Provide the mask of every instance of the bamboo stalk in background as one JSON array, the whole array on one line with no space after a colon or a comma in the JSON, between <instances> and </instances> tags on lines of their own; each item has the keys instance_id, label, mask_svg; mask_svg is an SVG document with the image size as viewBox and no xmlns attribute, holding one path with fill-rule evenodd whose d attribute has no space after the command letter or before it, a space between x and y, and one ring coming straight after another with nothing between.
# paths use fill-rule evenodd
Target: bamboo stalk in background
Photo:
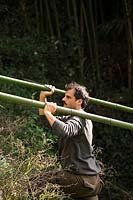
<instances>
[{"instance_id":1,"label":"bamboo stalk in background","mask_svg":"<svg viewBox=\"0 0 133 200\"><path fill-rule=\"evenodd\" d=\"M72 109L66 108L59 106L57 106L57 112L60 113L73 116L78 116L82 118L89 119L96 122L107 124L111 126L114 126L130 130L133 130L133 124L126 122L110 118L105 117L92 114L85 112ZM39 108L44 108L46 104L46 103L34 100L33 100L26 98L17 96L4 93L0 92L0 100L5 101L3 102L7 101L19 104L23 104L34 107Z\"/></svg>"},{"instance_id":2,"label":"bamboo stalk in background","mask_svg":"<svg viewBox=\"0 0 133 200\"><path fill-rule=\"evenodd\" d=\"M97 82L99 85L101 81L100 75L99 62L98 48L97 43L96 31L93 17L92 1L93 0L89 0L91 1L88 1L88 20L90 31L91 38L92 48L94 59L94 63L96 68L96 72Z\"/></svg>"},{"instance_id":3,"label":"bamboo stalk in background","mask_svg":"<svg viewBox=\"0 0 133 200\"><path fill-rule=\"evenodd\" d=\"M71 17L70 4L69 0L67 0L66 4L67 2L67 11L69 22L70 24L71 20Z\"/></svg>"},{"instance_id":4,"label":"bamboo stalk in background","mask_svg":"<svg viewBox=\"0 0 133 200\"><path fill-rule=\"evenodd\" d=\"M132 62L133 60L132 59L133 43L133 35L132 30L131 15L130 17L131 13L131 9L128 4L128 1L126 0L124 0L125 14L127 22L126 25L126 32L127 38L128 54L128 86L129 90L131 90L132 84L132 75L131 77L132 71L131 73L132 65L133 65Z\"/></svg>"},{"instance_id":5,"label":"bamboo stalk in background","mask_svg":"<svg viewBox=\"0 0 133 200\"><path fill-rule=\"evenodd\" d=\"M57 1L53 0L53 4L55 15L56 26L58 37L58 38L60 42L59 45L60 43L60 48L62 52L63 47L61 35L60 26L59 19L58 12L56 4L56 2Z\"/></svg>"},{"instance_id":6,"label":"bamboo stalk in background","mask_svg":"<svg viewBox=\"0 0 133 200\"><path fill-rule=\"evenodd\" d=\"M36 29L38 35L39 33L39 15L37 3L37 0L34 0L34 6L35 10L36 22Z\"/></svg>"},{"instance_id":7,"label":"bamboo stalk in background","mask_svg":"<svg viewBox=\"0 0 133 200\"><path fill-rule=\"evenodd\" d=\"M27 13L27 7L26 3L28 3L24 0L23 0L21 1L20 2L20 6L22 10L22 12L24 19L25 26L24 26L26 30L24 31L28 31L30 34L31 29L30 22L29 24L29 19Z\"/></svg>"},{"instance_id":8,"label":"bamboo stalk in background","mask_svg":"<svg viewBox=\"0 0 133 200\"><path fill-rule=\"evenodd\" d=\"M94 63L94 58L92 49L93 49L91 41L91 37L92 37L90 32L90 28L88 23L88 19L84 3L84 1L81 1L81 5L83 13L85 25L87 34L88 41L88 45L90 57L91 63ZM92 66L93 70L93 74L94 74L92 77L93 79L94 86L95 92L97 87L96 84L97 86L96 81L95 71L95 67L93 64Z\"/></svg>"},{"instance_id":9,"label":"bamboo stalk in background","mask_svg":"<svg viewBox=\"0 0 133 200\"><path fill-rule=\"evenodd\" d=\"M48 0L43 1L45 2L46 10L48 22L48 25L51 37L52 36L54 36L54 33L51 20L50 12L48 2Z\"/></svg>"},{"instance_id":10,"label":"bamboo stalk in background","mask_svg":"<svg viewBox=\"0 0 133 200\"><path fill-rule=\"evenodd\" d=\"M0 82L13 83L17 85L18 85L34 89L39 90L49 90L49 88L45 85L40 84L36 83L34 83L26 81L13 78L5 76L0 75ZM109 102L104 100L96 99L98 98L89 97L89 102L93 104L100 105L114 109L115 109L131 113L133 113L133 108L126 106L115 103ZM61 94L65 94L65 90L63 90L55 88L55 93Z\"/></svg>"},{"instance_id":11,"label":"bamboo stalk in background","mask_svg":"<svg viewBox=\"0 0 133 200\"><path fill-rule=\"evenodd\" d=\"M74 15L75 26L76 34L77 32L78 42L78 47L79 61L79 65L81 65L82 58L81 49L80 48L81 44L79 43L81 43L80 34L79 29L80 31L79 26L79 22L77 10L77 1L73 0L72 2Z\"/></svg>"},{"instance_id":12,"label":"bamboo stalk in background","mask_svg":"<svg viewBox=\"0 0 133 200\"><path fill-rule=\"evenodd\" d=\"M44 13L43 10L44 12L43 5L43 0L40 0L40 23L41 33L44 33Z\"/></svg>"}]
</instances>

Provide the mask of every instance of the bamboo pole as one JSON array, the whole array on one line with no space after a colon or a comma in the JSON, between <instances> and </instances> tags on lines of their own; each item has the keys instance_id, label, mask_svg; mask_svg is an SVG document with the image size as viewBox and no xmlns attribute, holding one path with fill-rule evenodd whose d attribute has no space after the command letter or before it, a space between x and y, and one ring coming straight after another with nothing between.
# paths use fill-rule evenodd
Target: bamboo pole
<instances>
[{"instance_id":1,"label":"bamboo pole","mask_svg":"<svg viewBox=\"0 0 133 200\"><path fill-rule=\"evenodd\" d=\"M18 85L26 87L38 90L49 90L49 88L45 85L40 84L36 83L34 83L26 81L13 78L12 78L5 76L0 75L0 82L13 83L17 85ZM93 104L100 105L114 109L115 109L131 113L133 113L133 108L126 106L115 103L110 102L103 100L98 99L91 97L88 98L89 102ZM55 88L55 93L64 94L65 94L65 90L63 90Z\"/></svg>"},{"instance_id":2,"label":"bamboo pole","mask_svg":"<svg viewBox=\"0 0 133 200\"><path fill-rule=\"evenodd\" d=\"M111 126L114 126L127 129L129 130L133 130L133 124L131 123L126 122L110 118L105 117L92 114L82 111L82 112L77 110L66 108L59 106L57 106L57 112L64 114L70 115L73 116L78 116L82 118L89 119L93 121L102 123L107 124ZM0 100L5 101L11 102L19 104L23 104L34 107L39 108L44 108L46 104L44 102L36 101L38 100L33 100L26 98L1 92L0 93Z\"/></svg>"}]
</instances>

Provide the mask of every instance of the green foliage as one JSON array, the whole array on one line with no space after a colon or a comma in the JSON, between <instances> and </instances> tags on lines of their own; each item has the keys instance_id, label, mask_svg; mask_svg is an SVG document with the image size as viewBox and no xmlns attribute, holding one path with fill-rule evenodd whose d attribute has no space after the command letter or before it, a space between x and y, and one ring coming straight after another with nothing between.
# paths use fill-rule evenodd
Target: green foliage
<instances>
[{"instance_id":1,"label":"green foliage","mask_svg":"<svg viewBox=\"0 0 133 200\"><path fill-rule=\"evenodd\" d=\"M103 178L105 183L105 186L103 191L102 192L101 196L105 197L109 195L112 199L116 199L118 200L122 198L122 196L124 200L128 199L131 200L132 182L131 178L132 176L132 161L131 163L132 157L132 152L131 148L132 142L130 138L131 136L131 132L129 131L125 131L125 130L113 127L106 126L101 124L97 125L95 124L94 132L98 133L98 135L94 137L94 143L97 145L102 147L102 155L97 156L101 162L102 161ZM103 198L103 200L106 199L107 198Z\"/></svg>"},{"instance_id":2,"label":"green foliage","mask_svg":"<svg viewBox=\"0 0 133 200\"><path fill-rule=\"evenodd\" d=\"M49 130L48 134L44 129L43 131L43 127L40 125L38 123L39 120L38 115L32 114L32 116L29 116L27 120L26 125L17 133L17 137L19 137L23 142L25 146L27 146L28 151L32 153L36 152L37 151L42 149L40 148L44 148L44 147L49 149L49 154L55 151L51 150L52 146L56 141L56 137L52 135L52 134Z\"/></svg>"},{"instance_id":3,"label":"green foliage","mask_svg":"<svg viewBox=\"0 0 133 200\"><path fill-rule=\"evenodd\" d=\"M34 115L28 118L18 117L14 120L10 118L5 118L4 115L1 119L0 140L0 147L1 151L0 160L0 185L1 195L6 199L16 200L21 199L30 199L29 194L27 190L30 186L30 180L35 176L39 175L40 171L45 170L43 171L49 170L60 167L57 161L57 157L53 148L53 143L55 142L55 138L50 133L44 136L44 130L38 125L38 117ZM59 190L59 187L51 184L47 184L44 188L43 194L40 194L39 200L45 197L52 200L57 199L65 199L65 195Z\"/></svg>"},{"instance_id":4,"label":"green foliage","mask_svg":"<svg viewBox=\"0 0 133 200\"><path fill-rule=\"evenodd\" d=\"M59 42L56 38L52 37L51 38L45 37L39 38L35 37L31 38L2 38L0 41L0 53L1 57L0 59L1 63L0 72L4 75L10 76L37 82L46 84L47 83L55 85L62 87L65 83L70 81L72 79L78 79L80 70L80 67L78 63L77 44L76 33L69 34L63 42L65 47L65 49L61 52L59 48ZM70 35L74 35L71 39L72 42L68 43L69 38L70 40ZM75 78L75 73L77 74L77 78ZM60 80L60 85L59 83L57 80ZM67 69L67 74L65 73Z\"/></svg>"},{"instance_id":5,"label":"green foliage","mask_svg":"<svg viewBox=\"0 0 133 200\"><path fill-rule=\"evenodd\" d=\"M0 41L0 50L1 58L3 65L2 73L3 71L3 74L5 70L6 74L6 75L13 76L19 76L28 78L26 79L31 79L31 78L38 81L39 79L43 77L43 82L45 79L45 72L47 71L47 67L46 69L45 66L47 62L46 58L47 56L47 46L45 43L37 41L31 38L25 38L21 39L13 38L5 38ZM36 76L37 73L37 78Z\"/></svg>"},{"instance_id":6,"label":"green foliage","mask_svg":"<svg viewBox=\"0 0 133 200\"><path fill-rule=\"evenodd\" d=\"M7 138L6 137L7 141L3 143L1 140L1 144L3 147L4 153L5 151L7 155L9 152L17 156L16 153L15 149L19 147L20 150L22 154L25 153L25 149L23 153L23 150L25 146L26 148L27 153L33 153L47 147L51 153L55 151L51 150L52 146L56 142L57 138L50 132L46 133L45 129L44 131L42 127L42 126L38 124L39 122L39 120L38 115L37 115L33 113L32 116L22 117L24 116L18 116L15 118L9 118L9 126L8 124L9 130L7 128L7 133L9 134ZM2 123L1 132L5 132L7 124L3 124L5 123L2 119ZM17 146L15 146L14 147L13 140L15 140L15 144L17 144ZM1 137L3 137L2 134Z\"/></svg>"}]
</instances>

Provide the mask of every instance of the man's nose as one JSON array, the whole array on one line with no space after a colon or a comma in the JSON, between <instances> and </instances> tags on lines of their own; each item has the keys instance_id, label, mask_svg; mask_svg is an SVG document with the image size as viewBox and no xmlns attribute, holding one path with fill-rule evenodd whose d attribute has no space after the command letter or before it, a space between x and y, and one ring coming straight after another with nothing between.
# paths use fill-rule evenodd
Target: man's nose
<instances>
[{"instance_id":1,"label":"man's nose","mask_svg":"<svg viewBox=\"0 0 133 200\"><path fill-rule=\"evenodd\" d=\"M65 101L65 97L63 97L62 99L63 103Z\"/></svg>"}]
</instances>

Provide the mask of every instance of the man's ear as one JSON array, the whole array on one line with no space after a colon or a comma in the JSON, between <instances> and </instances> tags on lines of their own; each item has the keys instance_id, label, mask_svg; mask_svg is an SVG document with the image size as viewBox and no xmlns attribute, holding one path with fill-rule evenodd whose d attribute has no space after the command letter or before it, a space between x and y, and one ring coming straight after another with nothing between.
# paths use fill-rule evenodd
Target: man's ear
<instances>
[{"instance_id":1,"label":"man's ear","mask_svg":"<svg viewBox=\"0 0 133 200\"><path fill-rule=\"evenodd\" d=\"M78 99L78 104L81 105L82 105L83 100L82 99Z\"/></svg>"}]
</instances>

